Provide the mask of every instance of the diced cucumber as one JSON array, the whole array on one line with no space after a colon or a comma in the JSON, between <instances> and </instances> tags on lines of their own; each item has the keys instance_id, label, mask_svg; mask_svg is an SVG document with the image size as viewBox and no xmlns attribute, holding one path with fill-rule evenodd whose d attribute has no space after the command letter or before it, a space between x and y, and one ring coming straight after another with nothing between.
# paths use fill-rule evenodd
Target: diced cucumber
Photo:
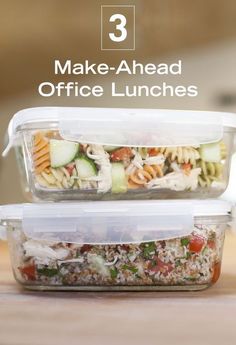
<instances>
[{"instance_id":1,"label":"diced cucumber","mask_svg":"<svg viewBox=\"0 0 236 345\"><path fill-rule=\"evenodd\" d=\"M104 150L107 152L111 152L121 147L117 146L112 146L104 145Z\"/></svg>"},{"instance_id":2,"label":"diced cucumber","mask_svg":"<svg viewBox=\"0 0 236 345\"><path fill-rule=\"evenodd\" d=\"M70 163L76 156L78 152L79 148L79 143L63 140L51 139L50 142L50 155L51 167L56 168L64 166Z\"/></svg>"},{"instance_id":3,"label":"diced cucumber","mask_svg":"<svg viewBox=\"0 0 236 345\"><path fill-rule=\"evenodd\" d=\"M121 163L112 163L112 192L115 193L123 193L127 191L127 180L126 178L124 165Z\"/></svg>"},{"instance_id":4,"label":"diced cucumber","mask_svg":"<svg viewBox=\"0 0 236 345\"><path fill-rule=\"evenodd\" d=\"M79 178L84 179L97 175L97 169L95 163L85 155L81 155L78 159L75 160L76 166L77 171Z\"/></svg>"},{"instance_id":5,"label":"diced cucumber","mask_svg":"<svg viewBox=\"0 0 236 345\"><path fill-rule=\"evenodd\" d=\"M221 152L220 143L218 142L219 143L204 144L200 146L200 148L199 152L202 160L208 162L217 163L221 161Z\"/></svg>"}]
</instances>

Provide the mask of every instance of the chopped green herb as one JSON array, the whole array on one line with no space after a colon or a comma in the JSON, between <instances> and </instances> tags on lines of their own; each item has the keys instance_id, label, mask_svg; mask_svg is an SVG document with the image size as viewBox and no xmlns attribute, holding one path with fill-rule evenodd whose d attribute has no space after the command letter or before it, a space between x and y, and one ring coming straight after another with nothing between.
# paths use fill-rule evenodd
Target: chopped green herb
<instances>
[{"instance_id":1,"label":"chopped green herb","mask_svg":"<svg viewBox=\"0 0 236 345\"><path fill-rule=\"evenodd\" d=\"M202 255L206 254L208 248L206 247L208 246L205 246L202 252Z\"/></svg>"},{"instance_id":2,"label":"chopped green herb","mask_svg":"<svg viewBox=\"0 0 236 345\"><path fill-rule=\"evenodd\" d=\"M118 274L118 271L115 267L114 269L110 269L110 274L112 279L115 279L116 278Z\"/></svg>"},{"instance_id":3,"label":"chopped green herb","mask_svg":"<svg viewBox=\"0 0 236 345\"><path fill-rule=\"evenodd\" d=\"M125 265L122 266L122 269L132 271L130 272L137 273L138 272L138 268L131 266L125 264Z\"/></svg>"},{"instance_id":4,"label":"chopped green herb","mask_svg":"<svg viewBox=\"0 0 236 345\"><path fill-rule=\"evenodd\" d=\"M194 277L188 276L190 277L185 277L185 280L192 281L196 281L197 279L198 278Z\"/></svg>"},{"instance_id":5,"label":"chopped green herb","mask_svg":"<svg viewBox=\"0 0 236 345\"><path fill-rule=\"evenodd\" d=\"M191 252L187 252L185 258L185 259L189 259L191 256Z\"/></svg>"},{"instance_id":6,"label":"chopped green herb","mask_svg":"<svg viewBox=\"0 0 236 345\"><path fill-rule=\"evenodd\" d=\"M142 278L140 275L136 274L135 273L135 277L139 279L143 279Z\"/></svg>"},{"instance_id":7,"label":"chopped green herb","mask_svg":"<svg viewBox=\"0 0 236 345\"><path fill-rule=\"evenodd\" d=\"M189 239L187 238L182 238L181 241L181 245L183 246L187 246L189 243Z\"/></svg>"},{"instance_id":8,"label":"chopped green herb","mask_svg":"<svg viewBox=\"0 0 236 345\"><path fill-rule=\"evenodd\" d=\"M41 269L37 269L37 272L42 275L49 277L52 277L58 274L59 270L58 272L58 269L48 268L43 268Z\"/></svg>"},{"instance_id":9,"label":"chopped green herb","mask_svg":"<svg viewBox=\"0 0 236 345\"><path fill-rule=\"evenodd\" d=\"M143 249L143 254L145 258L150 258L150 255L154 254L155 252L156 247L155 242L150 242L144 245L146 246Z\"/></svg>"},{"instance_id":10,"label":"chopped green herb","mask_svg":"<svg viewBox=\"0 0 236 345\"><path fill-rule=\"evenodd\" d=\"M178 260L175 261L175 267L177 267L181 266L181 262L179 258Z\"/></svg>"}]
</instances>

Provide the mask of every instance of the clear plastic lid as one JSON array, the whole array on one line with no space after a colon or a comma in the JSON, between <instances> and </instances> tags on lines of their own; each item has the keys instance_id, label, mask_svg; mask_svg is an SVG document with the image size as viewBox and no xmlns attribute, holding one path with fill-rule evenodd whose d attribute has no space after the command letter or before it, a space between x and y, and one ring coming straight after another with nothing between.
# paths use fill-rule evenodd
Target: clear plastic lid
<instances>
[{"instance_id":1,"label":"clear plastic lid","mask_svg":"<svg viewBox=\"0 0 236 345\"><path fill-rule=\"evenodd\" d=\"M118 146L152 147L171 146L198 146L201 144L215 142L221 140L224 127L236 128L236 118L235 114L227 113L185 110L143 109L102 108L43 107L37 108L26 109L16 113L10 122L8 127L9 143L3 154L4 156L14 143L16 133L22 130L22 126L30 126L34 125L38 128L45 123L57 123L61 136L65 139L73 141L78 141L82 143L99 144Z\"/></svg>"},{"instance_id":2,"label":"clear plastic lid","mask_svg":"<svg viewBox=\"0 0 236 345\"><path fill-rule=\"evenodd\" d=\"M220 200L195 201L181 200L166 201L126 201L104 202L56 203L36 204L4 205L0 209L0 219L2 223L16 221L21 221L24 233L30 238L43 240L93 244L124 243L138 243L144 241L149 241L181 237L189 235L192 231L196 217L207 217L228 216L231 210L231 205L227 202Z\"/></svg>"}]
</instances>

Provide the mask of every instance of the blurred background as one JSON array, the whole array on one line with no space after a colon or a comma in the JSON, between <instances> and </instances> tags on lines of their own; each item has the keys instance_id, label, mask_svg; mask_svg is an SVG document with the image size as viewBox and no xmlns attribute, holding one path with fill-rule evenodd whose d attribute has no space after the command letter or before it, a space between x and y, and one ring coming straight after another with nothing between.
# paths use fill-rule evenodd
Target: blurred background
<instances>
[{"instance_id":1,"label":"blurred background","mask_svg":"<svg viewBox=\"0 0 236 345\"><path fill-rule=\"evenodd\" d=\"M148 0L125 1L125 4L136 4L136 51L100 51L100 4L124 4L124 1L115 0L107 2L95 0L50 0L39 2L28 0L0 0L0 67L1 71L0 90L0 150L4 145L4 137L8 123L13 114L22 108L41 106L105 106L167 108L236 111L236 0ZM169 63L183 59L183 76L161 78L157 76L142 76L130 77L125 81L126 76L119 77L118 83L155 85L163 81L175 84L196 84L199 89L199 96L195 98L117 98L111 99L108 94L101 98L61 98L56 97L44 98L38 95L37 86L44 81L54 82L71 80L77 81L82 84L101 84L105 88L110 84L112 76L95 76L84 78L60 76L55 77L53 73L54 59L66 60L71 58L73 62L81 62L86 59L97 63L101 62L116 64L123 58L130 60L135 59L141 62ZM0 204L23 201L13 152L5 159L0 158ZM236 190L236 162L233 162L235 174L231 176L230 186L225 197L235 198L233 191Z\"/></svg>"}]
</instances>

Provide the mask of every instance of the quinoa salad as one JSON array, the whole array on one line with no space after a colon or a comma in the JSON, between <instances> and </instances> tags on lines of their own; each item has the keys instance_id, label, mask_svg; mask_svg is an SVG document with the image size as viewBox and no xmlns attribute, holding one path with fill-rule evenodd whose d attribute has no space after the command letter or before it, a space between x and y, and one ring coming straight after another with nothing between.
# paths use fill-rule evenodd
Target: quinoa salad
<instances>
[{"instance_id":1,"label":"quinoa salad","mask_svg":"<svg viewBox=\"0 0 236 345\"><path fill-rule=\"evenodd\" d=\"M195 224L193 231L189 236L178 238L155 241L143 241L139 243L109 244L81 244L30 239L25 236L21 229L15 228L11 233L14 252L14 272L17 280L26 285L32 286L63 287L88 287L99 286L108 288L113 286L120 287L130 286L137 287L153 286L160 287L193 286L210 285L218 280L220 273L221 260L224 238L224 232L221 225L202 225Z\"/></svg>"}]
</instances>

